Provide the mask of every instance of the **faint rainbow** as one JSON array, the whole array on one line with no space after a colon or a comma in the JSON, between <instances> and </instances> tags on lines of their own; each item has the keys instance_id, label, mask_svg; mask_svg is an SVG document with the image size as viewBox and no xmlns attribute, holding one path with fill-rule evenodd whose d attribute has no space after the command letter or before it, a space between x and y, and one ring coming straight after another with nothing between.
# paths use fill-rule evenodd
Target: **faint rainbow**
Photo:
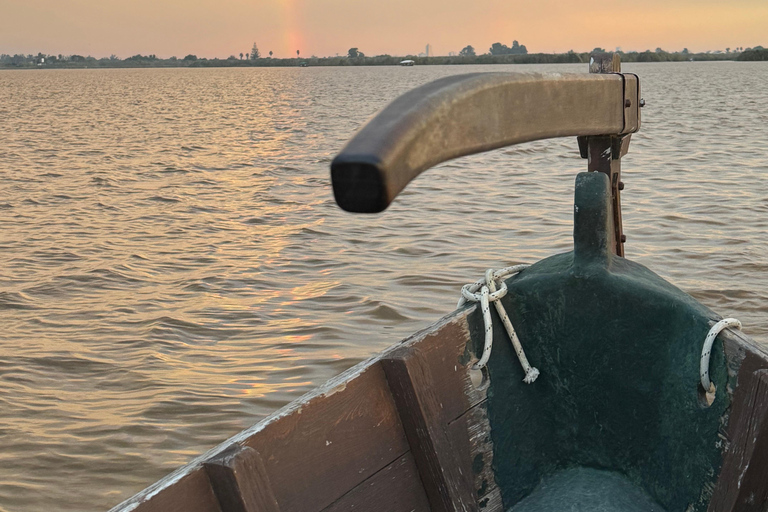
<instances>
[{"instance_id":1,"label":"faint rainbow","mask_svg":"<svg viewBox=\"0 0 768 512\"><path fill-rule=\"evenodd\" d=\"M284 40L284 44L289 54L285 57L296 57L296 50L300 50L302 56L307 56L300 22L301 16L300 5L300 0L279 0L282 5L284 18L285 22L284 26L285 33Z\"/></svg>"}]
</instances>

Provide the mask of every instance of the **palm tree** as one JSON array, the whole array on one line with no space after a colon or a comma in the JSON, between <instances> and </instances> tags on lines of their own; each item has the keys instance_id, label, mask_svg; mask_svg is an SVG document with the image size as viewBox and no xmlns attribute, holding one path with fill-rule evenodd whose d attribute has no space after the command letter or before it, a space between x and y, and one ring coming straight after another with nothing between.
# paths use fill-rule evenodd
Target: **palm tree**
<instances>
[{"instance_id":1,"label":"palm tree","mask_svg":"<svg viewBox=\"0 0 768 512\"><path fill-rule=\"evenodd\" d=\"M299 57L300 51L298 50L296 51L297 57L298 59Z\"/></svg>"},{"instance_id":2,"label":"palm tree","mask_svg":"<svg viewBox=\"0 0 768 512\"><path fill-rule=\"evenodd\" d=\"M239 54L240 60L242 60L244 55L242 52Z\"/></svg>"},{"instance_id":3,"label":"palm tree","mask_svg":"<svg viewBox=\"0 0 768 512\"><path fill-rule=\"evenodd\" d=\"M272 58L273 52L271 51L269 51L269 55L271 59Z\"/></svg>"}]
</instances>

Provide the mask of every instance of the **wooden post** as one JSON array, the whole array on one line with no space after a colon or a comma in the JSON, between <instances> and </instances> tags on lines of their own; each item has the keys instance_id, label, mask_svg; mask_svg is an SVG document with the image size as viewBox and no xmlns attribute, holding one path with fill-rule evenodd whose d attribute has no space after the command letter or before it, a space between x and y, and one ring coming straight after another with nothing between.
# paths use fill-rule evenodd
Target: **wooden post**
<instances>
[{"instance_id":1,"label":"wooden post","mask_svg":"<svg viewBox=\"0 0 768 512\"><path fill-rule=\"evenodd\" d=\"M611 187L613 211L614 239L615 254L623 257L625 237L623 233L621 211L620 190L624 188L621 179L621 156L626 153L631 135L620 136L612 135L599 136L579 137L579 144L582 158L588 158L588 172L602 172L608 175ZM589 73L621 73L620 56L614 53L595 53L590 56Z\"/></svg>"},{"instance_id":2,"label":"wooden post","mask_svg":"<svg viewBox=\"0 0 768 512\"><path fill-rule=\"evenodd\" d=\"M394 352L381 361L402 423L432 510L436 512L477 512L478 506L472 487L471 476L463 474L445 429L441 411L443 407L434 391L442 382L432 378L430 366L420 361L418 352L410 347L403 350Z\"/></svg>"},{"instance_id":3,"label":"wooden post","mask_svg":"<svg viewBox=\"0 0 768 512\"><path fill-rule=\"evenodd\" d=\"M205 462L204 465L221 508L222 512L279 512L279 508L271 488L261 456L256 450L236 444L223 452L216 457Z\"/></svg>"},{"instance_id":4,"label":"wooden post","mask_svg":"<svg viewBox=\"0 0 768 512\"><path fill-rule=\"evenodd\" d=\"M621 66L620 57L617 53L609 52L599 53L598 52L590 54L590 62L589 73L621 73Z\"/></svg>"}]
</instances>

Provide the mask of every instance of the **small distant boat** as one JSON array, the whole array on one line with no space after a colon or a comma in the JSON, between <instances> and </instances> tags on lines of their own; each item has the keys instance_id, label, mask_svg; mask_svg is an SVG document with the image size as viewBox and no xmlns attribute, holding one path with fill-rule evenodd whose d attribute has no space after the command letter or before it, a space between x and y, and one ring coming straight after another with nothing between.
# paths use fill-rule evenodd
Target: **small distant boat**
<instances>
[{"instance_id":1,"label":"small distant boat","mask_svg":"<svg viewBox=\"0 0 768 512\"><path fill-rule=\"evenodd\" d=\"M404 60L399 63L402 66L413 66L415 65L415 61L411 60Z\"/></svg>"},{"instance_id":2,"label":"small distant boat","mask_svg":"<svg viewBox=\"0 0 768 512\"><path fill-rule=\"evenodd\" d=\"M575 135L588 170L575 177L573 250L532 264L487 271L483 279L462 289L462 298L479 304L464 305L432 326L352 368L114 508L113 512L526 512L542 511L684 512L762 512L768 509L768 352L740 332L738 320L724 319L644 266L625 258L620 205L620 160L628 149L630 135L640 129L640 86L638 76L620 72L620 64L612 54L599 54L590 62L590 74L477 73L445 77L404 94L361 129L334 160L330 168L335 199L344 211L379 213L421 172L449 159L524 142Z\"/></svg>"}]
</instances>

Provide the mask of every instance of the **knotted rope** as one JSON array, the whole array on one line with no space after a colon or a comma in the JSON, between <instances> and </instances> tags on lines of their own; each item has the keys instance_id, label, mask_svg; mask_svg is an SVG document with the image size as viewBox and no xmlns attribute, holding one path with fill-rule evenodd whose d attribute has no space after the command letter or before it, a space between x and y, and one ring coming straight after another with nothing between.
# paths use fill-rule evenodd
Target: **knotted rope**
<instances>
[{"instance_id":1,"label":"knotted rope","mask_svg":"<svg viewBox=\"0 0 768 512\"><path fill-rule=\"evenodd\" d=\"M717 335L726 328L731 327L741 330L742 326L741 322L734 318L726 318L716 323L710 330L705 339L700 360L700 374L701 384L703 388L707 393L714 394L716 389L709 376L709 365L712 346Z\"/></svg>"},{"instance_id":2,"label":"knotted rope","mask_svg":"<svg viewBox=\"0 0 768 512\"><path fill-rule=\"evenodd\" d=\"M504 297L508 290L504 280L509 277L518 273L530 265L516 265L497 270L488 269L483 278L474 283L463 286L461 292L462 296L459 300L457 307L461 307L469 301L480 303L485 329L485 342L482 356L472 368L479 369L485 367L491 354L493 338L492 325L489 302L493 302L512 343L521 365L525 372L524 382L529 384L534 382L539 375L539 371L528 362L523 349L500 299Z\"/></svg>"}]
</instances>

